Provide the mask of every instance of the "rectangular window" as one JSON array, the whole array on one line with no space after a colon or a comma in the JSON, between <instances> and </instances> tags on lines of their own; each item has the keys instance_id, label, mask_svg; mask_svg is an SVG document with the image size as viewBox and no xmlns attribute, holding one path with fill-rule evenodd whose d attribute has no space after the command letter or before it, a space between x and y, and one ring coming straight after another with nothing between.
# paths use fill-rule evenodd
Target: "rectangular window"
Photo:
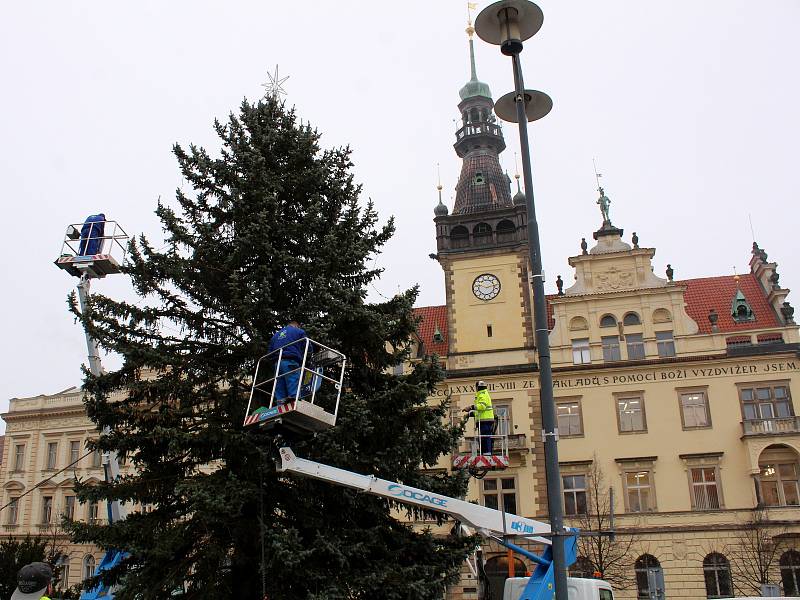
<instances>
[{"instance_id":1,"label":"rectangular window","mask_svg":"<svg viewBox=\"0 0 800 600\"><path fill-rule=\"evenodd\" d=\"M12 525L16 525L18 520L19 502L19 498L15 497L10 499L8 509L8 513L7 524Z\"/></svg>"},{"instance_id":2,"label":"rectangular window","mask_svg":"<svg viewBox=\"0 0 800 600\"><path fill-rule=\"evenodd\" d=\"M90 523L97 523L99 518L99 506L97 502L90 502L88 507L89 513L88 517Z\"/></svg>"},{"instance_id":3,"label":"rectangular window","mask_svg":"<svg viewBox=\"0 0 800 600\"><path fill-rule=\"evenodd\" d=\"M65 504L64 515L67 519L72 520L74 519L75 507L75 496L65 496Z\"/></svg>"},{"instance_id":4,"label":"rectangular window","mask_svg":"<svg viewBox=\"0 0 800 600\"><path fill-rule=\"evenodd\" d=\"M47 463L46 468L49 470L55 470L57 462L57 458L58 442L51 442L47 444Z\"/></svg>"},{"instance_id":5,"label":"rectangular window","mask_svg":"<svg viewBox=\"0 0 800 600\"><path fill-rule=\"evenodd\" d=\"M481 481L484 506L497 510L501 510L500 505L501 499L506 513L517 514L517 504L516 485L515 478L511 477L502 477L498 478L486 478Z\"/></svg>"},{"instance_id":6,"label":"rectangular window","mask_svg":"<svg viewBox=\"0 0 800 600\"><path fill-rule=\"evenodd\" d=\"M586 483L586 475L568 475L562 476L562 483L564 498L564 507L566 515L575 515L586 514L587 510Z\"/></svg>"},{"instance_id":7,"label":"rectangular window","mask_svg":"<svg viewBox=\"0 0 800 600\"><path fill-rule=\"evenodd\" d=\"M656 337L658 353L659 357L672 357L676 356L673 332L671 331L662 331L660 332L656 332Z\"/></svg>"},{"instance_id":8,"label":"rectangular window","mask_svg":"<svg viewBox=\"0 0 800 600\"><path fill-rule=\"evenodd\" d=\"M98 450L94 450L92 454L92 467L97 468L102 466L102 453Z\"/></svg>"},{"instance_id":9,"label":"rectangular window","mask_svg":"<svg viewBox=\"0 0 800 600\"><path fill-rule=\"evenodd\" d=\"M487 337L491 338L493 335L492 325L491 324L487 324Z\"/></svg>"},{"instance_id":10,"label":"rectangular window","mask_svg":"<svg viewBox=\"0 0 800 600\"><path fill-rule=\"evenodd\" d=\"M15 444L14 469L16 471L24 471L25 444Z\"/></svg>"},{"instance_id":11,"label":"rectangular window","mask_svg":"<svg viewBox=\"0 0 800 600\"><path fill-rule=\"evenodd\" d=\"M582 419L580 409L580 403L577 401L564 401L556 403L557 415L557 423L559 432L559 436L578 436L583 435L582 426Z\"/></svg>"},{"instance_id":12,"label":"rectangular window","mask_svg":"<svg viewBox=\"0 0 800 600\"><path fill-rule=\"evenodd\" d=\"M717 472L715 467L699 467L690 469L690 473L692 490L692 505L694 509L702 510L719 509L721 505L717 477Z\"/></svg>"},{"instance_id":13,"label":"rectangular window","mask_svg":"<svg viewBox=\"0 0 800 600\"><path fill-rule=\"evenodd\" d=\"M80 441L70 441L70 451L69 464L75 465L79 459L80 445Z\"/></svg>"},{"instance_id":14,"label":"rectangular window","mask_svg":"<svg viewBox=\"0 0 800 600\"><path fill-rule=\"evenodd\" d=\"M760 485L761 502L767 506L795 506L800 505L800 491L798 487L798 469L796 463L776 463L761 464L759 481Z\"/></svg>"},{"instance_id":15,"label":"rectangular window","mask_svg":"<svg viewBox=\"0 0 800 600\"><path fill-rule=\"evenodd\" d=\"M684 429L710 427L710 422L706 393L703 391L680 392L680 403L683 425Z\"/></svg>"},{"instance_id":16,"label":"rectangular window","mask_svg":"<svg viewBox=\"0 0 800 600\"><path fill-rule=\"evenodd\" d=\"M785 384L778 384L760 383L756 386L740 386L739 392L742 408L743 419L751 421L756 420L770 421L767 426L777 426L776 420L792 418L794 414L789 387Z\"/></svg>"},{"instance_id":17,"label":"rectangular window","mask_svg":"<svg viewBox=\"0 0 800 600\"><path fill-rule=\"evenodd\" d=\"M621 355L620 351L619 338L616 334L615 336L603 336L601 339L602 343L603 357L603 361L617 361L621 360Z\"/></svg>"},{"instance_id":18,"label":"rectangular window","mask_svg":"<svg viewBox=\"0 0 800 600\"><path fill-rule=\"evenodd\" d=\"M507 404L494 404L493 407L496 419L497 430L495 435L502 436L507 436L511 434L513 429L512 424L510 406ZM499 440L495 440L495 444L500 444Z\"/></svg>"},{"instance_id":19,"label":"rectangular window","mask_svg":"<svg viewBox=\"0 0 800 600\"><path fill-rule=\"evenodd\" d=\"M629 512L644 512L652 510L653 506L652 501L653 492L652 487L652 475L650 471L646 470L639 470L624 473L625 479L626 495Z\"/></svg>"},{"instance_id":20,"label":"rectangular window","mask_svg":"<svg viewBox=\"0 0 800 600\"><path fill-rule=\"evenodd\" d=\"M41 522L44 526L44 524L50 524L52 520L53 499L51 495L43 497L42 512L42 517Z\"/></svg>"},{"instance_id":21,"label":"rectangular window","mask_svg":"<svg viewBox=\"0 0 800 600\"><path fill-rule=\"evenodd\" d=\"M627 348L627 356L628 360L640 360L645 358L645 348L642 334L638 333L634 334L626 334L625 336Z\"/></svg>"},{"instance_id":22,"label":"rectangular window","mask_svg":"<svg viewBox=\"0 0 800 600\"><path fill-rule=\"evenodd\" d=\"M646 431L646 422L644 410L644 402L642 396L624 396L616 398L618 415L619 430L621 433L630 432L641 432Z\"/></svg>"},{"instance_id":23,"label":"rectangular window","mask_svg":"<svg viewBox=\"0 0 800 600\"><path fill-rule=\"evenodd\" d=\"M573 364L587 364L591 363L589 341L588 337L583 339L578 339L572 340Z\"/></svg>"}]
</instances>

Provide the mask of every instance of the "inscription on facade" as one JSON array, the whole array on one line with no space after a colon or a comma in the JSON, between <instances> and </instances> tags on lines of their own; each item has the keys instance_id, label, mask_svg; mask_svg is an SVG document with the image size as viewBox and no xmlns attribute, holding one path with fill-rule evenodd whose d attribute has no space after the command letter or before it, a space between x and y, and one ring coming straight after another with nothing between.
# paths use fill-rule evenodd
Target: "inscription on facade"
<instances>
[{"instance_id":1,"label":"inscription on facade","mask_svg":"<svg viewBox=\"0 0 800 600\"><path fill-rule=\"evenodd\" d=\"M601 375L581 377L554 377L553 384L554 390L569 389L582 389L609 386L655 382L694 380L716 377L745 376L764 374L789 373L800 370L800 361L791 360L756 364L744 364L715 367L658 368L631 373L621 373L610 375ZM514 391L538 388L538 381L530 378L520 378L493 382L487 382L490 392ZM474 384L455 384L448 387L441 386L432 394L436 397L476 393Z\"/></svg>"}]
</instances>

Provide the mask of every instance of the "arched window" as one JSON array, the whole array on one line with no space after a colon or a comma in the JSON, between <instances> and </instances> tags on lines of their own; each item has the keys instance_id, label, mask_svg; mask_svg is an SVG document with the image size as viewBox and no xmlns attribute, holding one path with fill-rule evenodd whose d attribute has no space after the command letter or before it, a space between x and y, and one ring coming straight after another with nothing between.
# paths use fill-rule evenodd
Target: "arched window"
<instances>
[{"instance_id":1,"label":"arched window","mask_svg":"<svg viewBox=\"0 0 800 600\"><path fill-rule=\"evenodd\" d=\"M607 314L602 317L600 321L600 327L614 327L617 325L617 321L615 317L611 314Z\"/></svg>"},{"instance_id":2,"label":"arched window","mask_svg":"<svg viewBox=\"0 0 800 600\"><path fill-rule=\"evenodd\" d=\"M505 580L508 578L509 565L507 556L503 555L493 557L488 559L485 564L485 570L489 583L489 588L487 598L490 600L503 600ZM513 571L515 577L523 577L526 573L526 568L524 563L517 557L513 557Z\"/></svg>"},{"instance_id":3,"label":"arched window","mask_svg":"<svg viewBox=\"0 0 800 600\"><path fill-rule=\"evenodd\" d=\"M733 591L730 566L728 559L723 555L716 552L712 552L705 557L703 561L703 567L707 598L727 598L733 596Z\"/></svg>"},{"instance_id":4,"label":"arched window","mask_svg":"<svg viewBox=\"0 0 800 600\"><path fill-rule=\"evenodd\" d=\"M516 236L516 227L512 221L505 219L499 222L496 227L498 242L513 241Z\"/></svg>"},{"instance_id":5,"label":"arched window","mask_svg":"<svg viewBox=\"0 0 800 600\"><path fill-rule=\"evenodd\" d=\"M641 325L641 321L639 315L634 312L629 312L624 315L623 320L623 324L627 326Z\"/></svg>"},{"instance_id":6,"label":"arched window","mask_svg":"<svg viewBox=\"0 0 800 600\"><path fill-rule=\"evenodd\" d=\"M652 597L662 600L665 598L663 580L663 573L659 561L653 556L649 554L642 554L635 562L635 572L638 598L643 599L648 599ZM655 588L651 597L651 583Z\"/></svg>"},{"instance_id":7,"label":"arched window","mask_svg":"<svg viewBox=\"0 0 800 600\"><path fill-rule=\"evenodd\" d=\"M95 572L95 558L91 555L87 555L83 561L83 580L88 579L94 576Z\"/></svg>"},{"instance_id":8,"label":"arched window","mask_svg":"<svg viewBox=\"0 0 800 600\"><path fill-rule=\"evenodd\" d=\"M785 596L796 596L800 595L800 552L793 550L789 550L782 554L779 561L781 576Z\"/></svg>"},{"instance_id":9,"label":"arched window","mask_svg":"<svg viewBox=\"0 0 800 600\"><path fill-rule=\"evenodd\" d=\"M583 578L593 578L596 570L591 560L583 556L579 556L574 564L569 569L569 576Z\"/></svg>"},{"instance_id":10,"label":"arched window","mask_svg":"<svg viewBox=\"0 0 800 600\"><path fill-rule=\"evenodd\" d=\"M469 245L469 230L465 227L460 225L453 228L450 233L451 247L454 248L462 248Z\"/></svg>"},{"instance_id":11,"label":"arched window","mask_svg":"<svg viewBox=\"0 0 800 600\"><path fill-rule=\"evenodd\" d=\"M473 237L475 245L483 245L490 244L492 240L492 227L486 223L479 223L473 227Z\"/></svg>"}]
</instances>

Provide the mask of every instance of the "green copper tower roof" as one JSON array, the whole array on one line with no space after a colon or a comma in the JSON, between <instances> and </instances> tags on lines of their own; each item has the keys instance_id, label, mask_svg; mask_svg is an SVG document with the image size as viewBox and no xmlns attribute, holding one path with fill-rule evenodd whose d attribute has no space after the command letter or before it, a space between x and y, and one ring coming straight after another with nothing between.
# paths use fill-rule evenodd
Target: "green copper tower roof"
<instances>
[{"instance_id":1,"label":"green copper tower roof","mask_svg":"<svg viewBox=\"0 0 800 600\"><path fill-rule=\"evenodd\" d=\"M492 96L489 86L485 83L478 80L476 70L474 51L474 45L472 37L474 30L470 24L466 30L469 37L470 63L471 67L471 79L459 90L459 95L462 101L474 97L480 96L485 97L491 100Z\"/></svg>"}]
</instances>

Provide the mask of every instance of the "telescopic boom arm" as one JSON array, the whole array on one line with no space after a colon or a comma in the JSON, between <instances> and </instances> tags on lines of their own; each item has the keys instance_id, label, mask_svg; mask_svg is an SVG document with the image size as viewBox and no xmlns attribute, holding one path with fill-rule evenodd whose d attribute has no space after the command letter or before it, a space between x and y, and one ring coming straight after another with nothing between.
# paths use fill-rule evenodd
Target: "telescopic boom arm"
<instances>
[{"instance_id":1,"label":"telescopic boom arm","mask_svg":"<svg viewBox=\"0 0 800 600\"><path fill-rule=\"evenodd\" d=\"M509 535L522 535L532 540L549 546L552 540L540 536L549 534L551 530L549 524L482 506L458 499L441 495L395 482L353 472L297 457L289 447L283 447L279 450L282 463L276 469L280 472L290 472L350 488L395 501L446 514L474 528L484 536L491 537Z\"/></svg>"}]
</instances>

